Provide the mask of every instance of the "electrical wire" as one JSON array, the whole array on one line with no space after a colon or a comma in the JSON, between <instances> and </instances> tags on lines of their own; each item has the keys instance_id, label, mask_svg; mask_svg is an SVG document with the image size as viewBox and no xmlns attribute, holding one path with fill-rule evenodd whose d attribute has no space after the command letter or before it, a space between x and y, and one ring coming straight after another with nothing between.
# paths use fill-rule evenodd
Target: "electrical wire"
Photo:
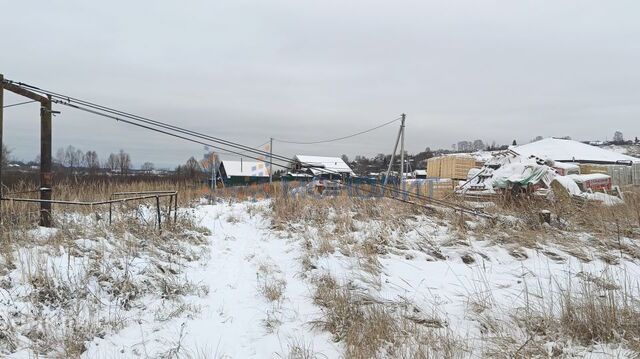
<instances>
[{"instance_id":1,"label":"electrical wire","mask_svg":"<svg viewBox=\"0 0 640 359\"><path fill-rule=\"evenodd\" d=\"M282 143L294 144L303 145L315 144L326 143L334 142L350 138L367 133L388 125L393 123L403 118L401 116L390 121L386 122L374 127L349 135L341 137L331 139L305 142L301 142L288 140L277 139L275 138L272 140Z\"/></svg>"},{"instance_id":2,"label":"electrical wire","mask_svg":"<svg viewBox=\"0 0 640 359\"><path fill-rule=\"evenodd\" d=\"M64 95L20 82L15 82L8 80L4 81L25 87L35 92L38 92L56 99L60 100L59 104L69 104L76 103L86 107L116 115L116 116L128 118L163 128L173 130L184 134L188 134L202 139L206 139L238 149L264 156L270 152L268 152L255 149L248 146L201 133L196 131L190 130L145 117L136 115L83 100ZM291 161L288 157L279 156L281 159Z\"/></svg>"},{"instance_id":3,"label":"electrical wire","mask_svg":"<svg viewBox=\"0 0 640 359\"><path fill-rule=\"evenodd\" d=\"M13 106L18 106L35 102L38 102L34 100L28 100L30 101L26 101L3 106L3 110L5 108L15 107Z\"/></svg>"},{"instance_id":4,"label":"electrical wire","mask_svg":"<svg viewBox=\"0 0 640 359\"><path fill-rule=\"evenodd\" d=\"M262 147L270 142L270 140L268 140L268 141L259 145L253 147L251 148L257 149L262 148ZM225 155L225 154L228 155L239 156L234 154L226 152L216 152L216 154ZM246 151L245 152L241 152L241 153L245 153Z\"/></svg>"},{"instance_id":5,"label":"electrical wire","mask_svg":"<svg viewBox=\"0 0 640 359\"><path fill-rule=\"evenodd\" d=\"M244 149L248 152L264 155L268 152L254 149L243 145L165 123L92 103L38 88L34 86L18 83L18 85L32 89L50 96L53 102L90 113L108 118L142 128L196 143L250 158L265 162L263 158L255 157L220 146L227 146L237 149ZM387 190L392 193L401 195L406 198L418 199L471 214L488 216L474 209L448 202L427 197L391 187L374 184L368 184L372 187L380 189L384 195ZM272 155L270 162L275 166L288 169L291 161L287 156ZM335 171L317 167L303 162L302 166L313 167L321 173L328 174L343 175ZM216 144L194 139L186 136L191 136L210 141ZM285 162L285 164L273 163L274 158L278 161ZM393 197L388 197L395 200L408 201ZM177 134L170 131L181 133L182 135ZM75 103L85 104L80 105Z\"/></svg>"}]
</instances>

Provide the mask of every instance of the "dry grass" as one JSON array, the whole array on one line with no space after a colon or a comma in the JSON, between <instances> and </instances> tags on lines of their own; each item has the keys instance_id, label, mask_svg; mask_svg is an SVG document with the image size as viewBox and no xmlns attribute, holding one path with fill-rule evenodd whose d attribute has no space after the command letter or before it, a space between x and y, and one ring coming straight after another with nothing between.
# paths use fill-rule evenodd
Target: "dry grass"
<instances>
[{"instance_id":1,"label":"dry grass","mask_svg":"<svg viewBox=\"0 0 640 359\"><path fill-rule=\"evenodd\" d=\"M384 304L364 294L337 283L335 279L328 275L322 275L315 282L314 302L323 309L323 316L314 324L333 334L334 340L345 344L345 358L373 358L380 357L421 358L440 357L449 358L464 357L467 353L466 346L443 327L440 320L431 318L427 319L416 317L414 311L403 310L407 305L394 305Z\"/></svg>"},{"instance_id":2,"label":"dry grass","mask_svg":"<svg viewBox=\"0 0 640 359\"><path fill-rule=\"evenodd\" d=\"M324 358L324 356L321 356L314 351L313 346L309 343L305 342L303 338L296 338L289 340L287 344L288 352L284 357L288 359L307 359Z\"/></svg>"},{"instance_id":3,"label":"dry grass","mask_svg":"<svg viewBox=\"0 0 640 359\"><path fill-rule=\"evenodd\" d=\"M286 288L286 280L281 277L281 273L277 265L265 262L263 262L258 265L258 271L257 275L258 283L258 291L270 302L280 303L284 299L284 295Z\"/></svg>"},{"instance_id":4,"label":"dry grass","mask_svg":"<svg viewBox=\"0 0 640 359\"><path fill-rule=\"evenodd\" d=\"M562 284L556 282L552 289L535 291L526 287L521 303L513 308L501 308L488 298L477 298L469 307L472 317L476 318L482 327L483 339L487 344L484 350L484 355L492 357L529 357L560 356L575 347L587 348L594 345L607 344L621 345L635 352L639 352L640 334L640 303L638 299L639 287L633 287L628 283L619 287L612 278L580 274L578 282L569 280Z\"/></svg>"},{"instance_id":5,"label":"dry grass","mask_svg":"<svg viewBox=\"0 0 640 359\"><path fill-rule=\"evenodd\" d=\"M140 205L123 206L116 209L117 220L111 226L98 215L102 213L96 209L59 207L54 213L57 230L44 232L36 227L36 218L24 212L5 216L11 210L28 210L28 206L5 204L2 209L5 220L0 228L0 284L9 296L3 296L1 305L9 309L10 315L0 321L0 356L25 348L37 356L77 357L86 350L87 341L121 329L138 314L143 296L156 295L164 301L166 318L197 309L180 302L185 295L204 295L206 288L187 280L183 272L189 262L206 259L206 232L185 215L179 215L177 222L165 222L160 233ZM133 191L150 189L143 184L136 183L131 187L102 185L80 188L73 199L95 199L111 191ZM64 186L58 186L58 195L71 195ZM183 195L184 204L190 200Z\"/></svg>"}]
</instances>

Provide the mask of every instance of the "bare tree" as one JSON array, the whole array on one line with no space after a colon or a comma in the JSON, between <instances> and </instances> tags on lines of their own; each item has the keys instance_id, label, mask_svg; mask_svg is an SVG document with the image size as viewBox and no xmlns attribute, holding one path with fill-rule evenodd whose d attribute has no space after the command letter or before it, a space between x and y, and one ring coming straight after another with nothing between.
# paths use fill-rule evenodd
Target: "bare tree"
<instances>
[{"instance_id":1,"label":"bare tree","mask_svg":"<svg viewBox=\"0 0 640 359\"><path fill-rule=\"evenodd\" d=\"M131 160L130 155L123 150L121 149L118 155L119 163L121 174L127 174L129 171L131 167Z\"/></svg>"},{"instance_id":2,"label":"bare tree","mask_svg":"<svg viewBox=\"0 0 640 359\"><path fill-rule=\"evenodd\" d=\"M64 148L61 147L57 149L55 157L55 160L58 164L63 165L65 164L65 152Z\"/></svg>"},{"instance_id":3,"label":"bare tree","mask_svg":"<svg viewBox=\"0 0 640 359\"><path fill-rule=\"evenodd\" d=\"M2 168L6 168L8 165L10 153L10 151L3 143L0 155L0 165Z\"/></svg>"},{"instance_id":4,"label":"bare tree","mask_svg":"<svg viewBox=\"0 0 640 359\"><path fill-rule=\"evenodd\" d=\"M63 164L72 169L76 168L80 166L84 155L80 149L76 149L73 145L69 145L64 151L64 157Z\"/></svg>"},{"instance_id":5,"label":"bare tree","mask_svg":"<svg viewBox=\"0 0 640 359\"><path fill-rule=\"evenodd\" d=\"M175 171L178 176L191 179L197 179L198 175L202 173L202 168L198 160L197 161L194 157L190 157L184 165L178 166Z\"/></svg>"},{"instance_id":6,"label":"bare tree","mask_svg":"<svg viewBox=\"0 0 640 359\"><path fill-rule=\"evenodd\" d=\"M86 168L88 168L90 173L95 173L100 167L100 162L96 151L87 151L84 156L83 158L83 162Z\"/></svg>"},{"instance_id":7,"label":"bare tree","mask_svg":"<svg viewBox=\"0 0 640 359\"><path fill-rule=\"evenodd\" d=\"M106 162L106 166L109 170L114 171L120 168L119 156L113 153L111 153L108 158Z\"/></svg>"},{"instance_id":8,"label":"bare tree","mask_svg":"<svg viewBox=\"0 0 640 359\"><path fill-rule=\"evenodd\" d=\"M616 143L620 143L624 142L624 137L622 132L620 131L616 131L614 134L613 138L613 142Z\"/></svg>"},{"instance_id":9,"label":"bare tree","mask_svg":"<svg viewBox=\"0 0 640 359\"><path fill-rule=\"evenodd\" d=\"M153 171L154 169L155 168L153 163L149 162L145 162L141 167L141 171L142 170L148 173Z\"/></svg>"}]
</instances>

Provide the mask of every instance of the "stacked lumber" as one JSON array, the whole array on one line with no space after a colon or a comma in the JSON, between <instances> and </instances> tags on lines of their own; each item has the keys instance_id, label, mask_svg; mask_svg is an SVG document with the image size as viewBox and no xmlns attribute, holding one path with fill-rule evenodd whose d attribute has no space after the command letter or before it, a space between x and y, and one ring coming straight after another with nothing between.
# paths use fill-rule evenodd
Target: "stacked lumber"
<instances>
[{"instance_id":1,"label":"stacked lumber","mask_svg":"<svg viewBox=\"0 0 640 359\"><path fill-rule=\"evenodd\" d=\"M636 163L632 166L622 165L609 165L587 164L580 164L580 170L581 174L605 174L611 177L613 185L623 186L635 184L640 184L640 168Z\"/></svg>"},{"instance_id":2,"label":"stacked lumber","mask_svg":"<svg viewBox=\"0 0 640 359\"><path fill-rule=\"evenodd\" d=\"M467 175L470 169L477 168L477 163L476 159L470 156L461 156L453 155L451 156L444 156L431 158L427 162L427 177L433 177L446 178L459 180L463 180L467 178Z\"/></svg>"},{"instance_id":3,"label":"stacked lumber","mask_svg":"<svg viewBox=\"0 0 640 359\"><path fill-rule=\"evenodd\" d=\"M583 174L593 174L597 173L604 174L608 174L608 166L604 165L592 164L581 164L579 165L580 169L580 173Z\"/></svg>"},{"instance_id":4,"label":"stacked lumber","mask_svg":"<svg viewBox=\"0 0 640 359\"><path fill-rule=\"evenodd\" d=\"M427 177L440 177L440 165L441 161L440 158L442 157L432 157L427 160Z\"/></svg>"}]
</instances>

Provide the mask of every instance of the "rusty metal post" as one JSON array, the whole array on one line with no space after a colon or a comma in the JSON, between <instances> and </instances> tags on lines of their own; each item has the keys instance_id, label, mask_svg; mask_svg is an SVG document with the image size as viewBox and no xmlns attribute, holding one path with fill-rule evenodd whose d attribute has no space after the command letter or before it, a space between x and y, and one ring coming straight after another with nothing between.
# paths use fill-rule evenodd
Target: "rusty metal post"
<instances>
[{"instance_id":1,"label":"rusty metal post","mask_svg":"<svg viewBox=\"0 0 640 359\"><path fill-rule=\"evenodd\" d=\"M172 202L173 198L172 196L169 196L169 200L167 210L166 219L167 217L169 221L171 217L172 206Z\"/></svg>"},{"instance_id":2,"label":"rusty metal post","mask_svg":"<svg viewBox=\"0 0 640 359\"><path fill-rule=\"evenodd\" d=\"M174 224L177 223L178 204L178 194L176 191L175 196L175 200L174 198L175 203L174 212Z\"/></svg>"},{"instance_id":3,"label":"rusty metal post","mask_svg":"<svg viewBox=\"0 0 640 359\"><path fill-rule=\"evenodd\" d=\"M52 110L51 98L41 103L41 130L40 185L40 198L43 200L51 200L52 196ZM45 202L41 202L40 213L40 226L49 227L53 226L52 220L51 203Z\"/></svg>"},{"instance_id":4,"label":"rusty metal post","mask_svg":"<svg viewBox=\"0 0 640 359\"><path fill-rule=\"evenodd\" d=\"M159 196L156 196L157 213L158 229L161 230L161 218L160 201Z\"/></svg>"}]
</instances>

